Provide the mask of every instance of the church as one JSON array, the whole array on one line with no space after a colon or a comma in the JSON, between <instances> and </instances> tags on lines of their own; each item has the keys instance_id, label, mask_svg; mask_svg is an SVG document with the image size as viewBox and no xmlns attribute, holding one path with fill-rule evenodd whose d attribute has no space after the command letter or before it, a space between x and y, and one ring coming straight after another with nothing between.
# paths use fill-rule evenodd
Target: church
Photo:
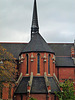
<instances>
[{"instance_id":1,"label":"church","mask_svg":"<svg viewBox=\"0 0 75 100\"><path fill-rule=\"evenodd\" d=\"M17 64L18 72L19 73L18 77L14 91L13 96L12 95L13 100L28 100L32 97L37 99L38 100L58 100L58 99L55 94L55 92L61 91L61 89L59 85L60 82L63 82L68 79L72 80L75 86L75 40L74 43L47 43L43 37L42 38L41 33L39 33L38 15L37 12L37 5L36 0L34 0L33 14L32 18L31 33L31 38L29 42L30 43L3 43L2 41L1 45L5 48L6 48L8 52L12 53L17 60ZM7 97L6 99L3 100L7 100Z\"/></svg>"}]
</instances>

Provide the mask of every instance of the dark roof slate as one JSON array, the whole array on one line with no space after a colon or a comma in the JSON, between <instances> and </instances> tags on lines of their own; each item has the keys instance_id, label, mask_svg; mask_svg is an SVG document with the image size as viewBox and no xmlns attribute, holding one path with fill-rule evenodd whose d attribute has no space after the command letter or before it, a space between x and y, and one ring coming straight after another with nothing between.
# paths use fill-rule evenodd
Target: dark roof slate
<instances>
[{"instance_id":1,"label":"dark roof slate","mask_svg":"<svg viewBox=\"0 0 75 100\"><path fill-rule=\"evenodd\" d=\"M52 49L55 53L56 56L71 56L71 47L74 46L74 43L50 43L48 44L51 49L52 47ZM26 48L27 48L28 43L0 43L3 47L7 49L7 51L13 54L14 56L14 57L18 58L19 55L22 51L23 50Z\"/></svg>"},{"instance_id":2,"label":"dark roof slate","mask_svg":"<svg viewBox=\"0 0 75 100\"><path fill-rule=\"evenodd\" d=\"M50 43L48 44L50 48L52 48L55 53L56 57L56 66L66 66L64 67L69 66L75 66L73 61L71 57L71 47L74 46L74 43ZM2 46L7 49L7 51L13 54L15 58L17 58L18 60L19 55L22 51L23 50L28 47L27 46L29 47L30 46L26 43L1 43ZM33 44L33 48L34 50L34 46L37 47L34 45ZM40 47L42 44L39 44Z\"/></svg>"},{"instance_id":3,"label":"dark roof slate","mask_svg":"<svg viewBox=\"0 0 75 100\"><path fill-rule=\"evenodd\" d=\"M44 77L33 77L33 80L31 88L31 94L35 94L33 93L38 94L44 93L42 94L47 93L48 93L47 90L45 81ZM29 80L29 77L23 77L20 83L15 92L15 94L23 93L24 94L25 93L26 95L27 91L27 84ZM58 92L56 91L60 91L60 90L56 82L53 77L49 77L48 79L50 82L51 89L51 93L55 93L55 91Z\"/></svg>"},{"instance_id":4,"label":"dark roof slate","mask_svg":"<svg viewBox=\"0 0 75 100\"><path fill-rule=\"evenodd\" d=\"M52 49L51 49L43 38L39 33L35 33L32 38L31 41L30 41L22 52L22 53L29 52L49 52L54 53Z\"/></svg>"},{"instance_id":5,"label":"dark roof slate","mask_svg":"<svg viewBox=\"0 0 75 100\"><path fill-rule=\"evenodd\" d=\"M70 67L68 66L73 67L74 66L75 68L74 62L72 58L73 57L56 57L56 66L63 66L61 67L65 66L63 67Z\"/></svg>"},{"instance_id":6,"label":"dark roof slate","mask_svg":"<svg viewBox=\"0 0 75 100\"><path fill-rule=\"evenodd\" d=\"M32 26L30 27L35 28L39 28L38 23L38 18L37 11L37 7L36 0L34 0L34 4L33 13L32 22Z\"/></svg>"},{"instance_id":7,"label":"dark roof slate","mask_svg":"<svg viewBox=\"0 0 75 100\"><path fill-rule=\"evenodd\" d=\"M71 56L71 47L75 45L72 43L50 43L48 44L50 48L52 48L55 53L56 56Z\"/></svg>"},{"instance_id":8,"label":"dark roof slate","mask_svg":"<svg viewBox=\"0 0 75 100\"><path fill-rule=\"evenodd\" d=\"M53 77L48 77L48 79L50 82L51 89L51 93L54 93L60 91L60 89L57 84Z\"/></svg>"},{"instance_id":9,"label":"dark roof slate","mask_svg":"<svg viewBox=\"0 0 75 100\"><path fill-rule=\"evenodd\" d=\"M47 90L44 77L34 77L33 80L31 91L31 93L47 93Z\"/></svg>"},{"instance_id":10,"label":"dark roof slate","mask_svg":"<svg viewBox=\"0 0 75 100\"><path fill-rule=\"evenodd\" d=\"M30 78L31 77L23 77L20 83L15 92L15 93L19 93L17 94L22 93L27 93L27 85Z\"/></svg>"},{"instance_id":11,"label":"dark roof slate","mask_svg":"<svg viewBox=\"0 0 75 100\"><path fill-rule=\"evenodd\" d=\"M14 57L18 59L19 57L20 52L24 49L27 44L28 43L1 43L2 46L7 49L8 52L12 53Z\"/></svg>"}]
</instances>

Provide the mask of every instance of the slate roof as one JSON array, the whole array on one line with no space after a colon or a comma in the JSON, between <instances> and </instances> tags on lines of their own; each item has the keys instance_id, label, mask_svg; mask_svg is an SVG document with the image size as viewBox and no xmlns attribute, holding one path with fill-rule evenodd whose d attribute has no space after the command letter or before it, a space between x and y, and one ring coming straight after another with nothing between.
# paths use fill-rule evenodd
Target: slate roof
<instances>
[{"instance_id":1,"label":"slate roof","mask_svg":"<svg viewBox=\"0 0 75 100\"><path fill-rule=\"evenodd\" d=\"M7 51L13 54L15 58L17 58L18 60L20 52L24 49L27 44L28 43L0 43L3 47L7 49Z\"/></svg>"},{"instance_id":2,"label":"slate roof","mask_svg":"<svg viewBox=\"0 0 75 100\"><path fill-rule=\"evenodd\" d=\"M53 48L51 49L55 52L56 58L56 66L65 66L63 67L70 66L75 66L71 57L71 47L74 46L74 43L50 43L48 44L50 48ZM1 43L2 46L7 49L7 51L13 54L15 58L17 58L18 60L19 55L22 51L23 50L25 49L23 48L27 48L28 43ZM38 44L41 45L43 44Z\"/></svg>"},{"instance_id":3,"label":"slate roof","mask_svg":"<svg viewBox=\"0 0 75 100\"><path fill-rule=\"evenodd\" d=\"M44 77L33 77L33 80L31 90L31 94L35 94L33 93L38 94L40 94L43 93L41 94L48 93L47 90ZM22 94L27 93L27 84L29 80L29 77L23 77L20 83L15 92L15 94L19 93L17 94L22 93L24 93ZM55 91L58 92L56 91L60 91L60 90L57 84L56 83L56 82L53 77L49 77L48 80L49 78L51 89L51 93L55 93Z\"/></svg>"},{"instance_id":4,"label":"slate roof","mask_svg":"<svg viewBox=\"0 0 75 100\"><path fill-rule=\"evenodd\" d=\"M30 78L31 77L23 77L21 81L16 90L15 93L19 93L17 94L22 93L27 93L27 85Z\"/></svg>"},{"instance_id":5,"label":"slate roof","mask_svg":"<svg viewBox=\"0 0 75 100\"><path fill-rule=\"evenodd\" d=\"M31 93L47 93L47 90L44 77L34 77L33 80L31 91Z\"/></svg>"},{"instance_id":6,"label":"slate roof","mask_svg":"<svg viewBox=\"0 0 75 100\"><path fill-rule=\"evenodd\" d=\"M46 43L48 44L51 49L52 47L53 52L54 51L56 56L71 56L71 47L74 46L74 43ZM8 52L12 53L17 59L19 55L23 50L24 50L24 47L25 49L28 44L29 43L8 43L10 42L6 43L1 42L0 44L5 48L6 48Z\"/></svg>"},{"instance_id":7,"label":"slate roof","mask_svg":"<svg viewBox=\"0 0 75 100\"><path fill-rule=\"evenodd\" d=\"M50 48L49 47L45 40L43 38L39 33L34 33L34 34L31 40L27 45L23 51L20 53L33 52L49 52L54 53L52 49Z\"/></svg>"},{"instance_id":8,"label":"slate roof","mask_svg":"<svg viewBox=\"0 0 75 100\"><path fill-rule=\"evenodd\" d=\"M48 44L50 48L52 48L55 53L56 56L71 56L71 47L74 46L74 43L50 43Z\"/></svg>"},{"instance_id":9,"label":"slate roof","mask_svg":"<svg viewBox=\"0 0 75 100\"><path fill-rule=\"evenodd\" d=\"M62 66L67 67L65 66L70 67L68 66L73 67L74 66L75 67L73 59L72 61L71 52L71 47L75 45L72 43L49 43L49 47L53 49L55 53L56 57L56 66L60 66L64 67Z\"/></svg>"},{"instance_id":10,"label":"slate roof","mask_svg":"<svg viewBox=\"0 0 75 100\"><path fill-rule=\"evenodd\" d=\"M57 84L53 77L48 77L48 79L50 82L51 89L51 93L54 93L60 91L60 89Z\"/></svg>"},{"instance_id":11,"label":"slate roof","mask_svg":"<svg viewBox=\"0 0 75 100\"><path fill-rule=\"evenodd\" d=\"M21 51L21 53L25 53L34 52L47 52L54 53L52 49L50 48L49 47L45 40L43 38L39 33L39 29L38 20L37 7L36 0L34 0L34 4L33 15L31 29L31 40L30 41L27 45L23 51Z\"/></svg>"},{"instance_id":12,"label":"slate roof","mask_svg":"<svg viewBox=\"0 0 75 100\"><path fill-rule=\"evenodd\" d=\"M68 66L73 67L74 66L75 68L74 61L73 62L72 57L56 57L56 66L59 66L64 67L62 66L66 67L70 67Z\"/></svg>"},{"instance_id":13,"label":"slate roof","mask_svg":"<svg viewBox=\"0 0 75 100\"><path fill-rule=\"evenodd\" d=\"M33 30L31 31L33 31L37 28L39 31L38 19L37 11L37 7L36 0L34 0L34 5L33 12L32 23L31 28L35 29Z\"/></svg>"}]
</instances>

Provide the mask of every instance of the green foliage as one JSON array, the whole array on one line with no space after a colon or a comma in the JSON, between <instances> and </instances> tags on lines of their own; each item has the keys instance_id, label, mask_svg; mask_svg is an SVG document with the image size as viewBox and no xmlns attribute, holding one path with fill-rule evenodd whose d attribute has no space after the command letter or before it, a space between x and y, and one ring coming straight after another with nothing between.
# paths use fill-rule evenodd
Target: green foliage
<instances>
[{"instance_id":1,"label":"green foliage","mask_svg":"<svg viewBox=\"0 0 75 100\"><path fill-rule=\"evenodd\" d=\"M65 83L60 84L60 86L62 89L63 90L57 93L56 94L55 92L56 96L59 96L57 97L61 99L59 100L75 100L75 93L74 95L75 91L74 89L73 82L68 80L64 82Z\"/></svg>"},{"instance_id":2,"label":"green foliage","mask_svg":"<svg viewBox=\"0 0 75 100\"><path fill-rule=\"evenodd\" d=\"M32 98L28 99L31 100L36 100L38 99Z\"/></svg>"}]
</instances>

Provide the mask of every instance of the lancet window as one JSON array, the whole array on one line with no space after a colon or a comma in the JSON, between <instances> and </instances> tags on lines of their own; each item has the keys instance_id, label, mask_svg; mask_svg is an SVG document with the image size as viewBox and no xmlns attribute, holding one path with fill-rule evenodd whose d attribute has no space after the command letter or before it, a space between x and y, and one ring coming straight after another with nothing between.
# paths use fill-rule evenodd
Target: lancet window
<instances>
[{"instance_id":1,"label":"lancet window","mask_svg":"<svg viewBox=\"0 0 75 100\"><path fill-rule=\"evenodd\" d=\"M28 75L28 69L29 63L28 65L29 59L28 54L26 54L26 61L27 59L26 66L26 72Z\"/></svg>"},{"instance_id":2,"label":"lancet window","mask_svg":"<svg viewBox=\"0 0 75 100\"><path fill-rule=\"evenodd\" d=\"M40 54L38 52L37 57L37 73L40 73Z\"/></svg>"},{"instance_id":3,"label":"lancet window","mask_svg":"<svg viewBox=\"0 0 75 100\"><path fill-rule=\"evenodd\" d=\"M50 53L48 56L48 74L50 74Z\"/></svg>"}]
</instances>

